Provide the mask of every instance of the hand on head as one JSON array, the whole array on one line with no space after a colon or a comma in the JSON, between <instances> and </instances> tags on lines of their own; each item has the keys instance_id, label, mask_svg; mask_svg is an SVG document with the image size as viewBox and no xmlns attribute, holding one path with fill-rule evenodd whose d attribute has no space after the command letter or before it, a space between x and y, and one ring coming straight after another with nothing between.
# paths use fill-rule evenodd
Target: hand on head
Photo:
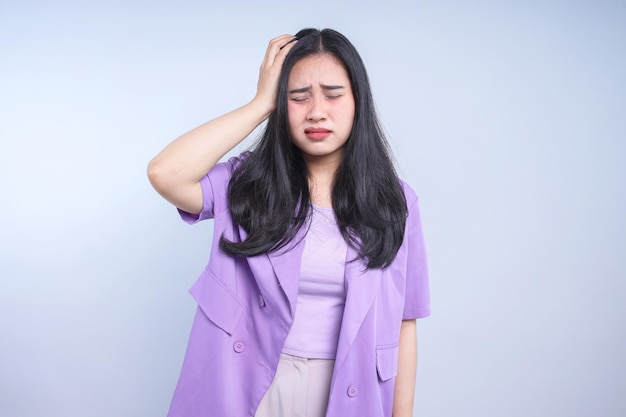
<instances>
[{"instance_id":1,"label":"hand on head","mask_svg":"<svg viewBox=\"0 0 626 417\"><path fill-rule=\"evenodd\" d=\"M257 86L257 92L254 100L262 102L268 108L269 112L273 111L276 107L278 83L282 69L283 64L286 56L293 46L298 40L292 35L286 34L275 38L270 41L263 61L260 68L259 78Z\"/></svg>"}]
</instances>

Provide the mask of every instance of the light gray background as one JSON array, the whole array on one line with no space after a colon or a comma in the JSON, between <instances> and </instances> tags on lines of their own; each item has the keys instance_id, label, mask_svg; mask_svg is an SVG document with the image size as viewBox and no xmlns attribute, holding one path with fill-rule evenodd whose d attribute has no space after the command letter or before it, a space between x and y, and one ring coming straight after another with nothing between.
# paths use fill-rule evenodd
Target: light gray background
<instances>
[{"instance_id":1,"label":"light gray background","mask_svg":"<svg viewBox=\"0 0 626 417\"><path fill-rule=\"evenodd\" d=\"M626 218L626 81L626 1L496 1L336 2L82 1L0 1L0 15L0 397L0 416L95 417L164 416L179 372L195 306L186 291L207 261L211 222L191 228L179 221L173 208L152 191L144 174L148 160L179 134L252 98L259 66L269 38L310 26L337 28L354 42L368 66L377 104L403 175L419 193L430 259L433 317L419 321L420 361L416 393L416 416L471 416L626 416Z\"/></svg>"}]
</instances>

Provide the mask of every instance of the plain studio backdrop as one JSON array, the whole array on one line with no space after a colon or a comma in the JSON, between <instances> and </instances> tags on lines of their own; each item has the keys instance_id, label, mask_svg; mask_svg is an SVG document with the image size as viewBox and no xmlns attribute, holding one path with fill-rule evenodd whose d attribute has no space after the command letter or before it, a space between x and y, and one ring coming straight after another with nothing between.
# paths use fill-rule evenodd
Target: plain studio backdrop
<instances>
[{"instance_id":1,"label":"plain studio backdrop","mask_svg":"<svg viewBox=\"0 0 626 417\"><path fill-rule=\"evenodd\" d=\"M258 69L270 38L306 27L336 28L354 43L368 66L375 99L402 175L419 194L429 254L433 316L418 322L420 353L415 406L415 416L571 417L626 416L626 1L484 1L344 2L138 1L1 1L0 6L0 325L0 417L144 417L165 416L179 372L196 304L186 292L207 262L212 222L190 227L179 221L176 211L152 190L145 175L148 160L178 135L253 98Z\"/></svg>"}]
</instances>

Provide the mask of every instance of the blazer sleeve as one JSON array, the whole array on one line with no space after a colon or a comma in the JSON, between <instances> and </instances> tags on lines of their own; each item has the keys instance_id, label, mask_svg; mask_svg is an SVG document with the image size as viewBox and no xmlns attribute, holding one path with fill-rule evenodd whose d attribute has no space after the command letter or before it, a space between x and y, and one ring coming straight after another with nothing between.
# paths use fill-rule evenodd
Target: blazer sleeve
<instances>
[{"instance_id":1,"label":"blazer sleeve","mask_svg":"<svg viewBox=\"0 0 626 417\"><path fill-rule=\"evenodd\" d=\"M178 211L182 220L189 224L193 224L203 220L214 218L216 214L220 213L228 208L228 185L233 173L241 163L248 156L249 152L246 152L238 156L232 157L225 162L217 163L200 181L203 197L203 206L202 211L198 214L189 213L180 209Z\"/></svg>"},{"instance_id":2,"label":"blazer sleeve","mask_svg":"<svg viewBox=\"0 0 626 417\"><path fill-rule=\"evenodd\" d=\"M405 300L403 314L403 320L421 318L429 316L431 311L430 306L430 295L427 262L422 228L420 218L418 199L414 192L405 184L405 189L407 197L408 212L406 230L407 257L406 284Z\"/></svg>"}]
</instances>

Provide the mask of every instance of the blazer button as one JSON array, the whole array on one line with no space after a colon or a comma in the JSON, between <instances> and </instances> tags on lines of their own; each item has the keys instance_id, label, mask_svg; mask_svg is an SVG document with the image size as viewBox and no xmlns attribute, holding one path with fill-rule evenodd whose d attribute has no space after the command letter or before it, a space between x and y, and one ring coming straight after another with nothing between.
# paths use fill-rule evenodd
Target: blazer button
<instances>
[{"instance_id":1,"label":"blazer button","mask_svg":"<svg viewBox=\"0 0 626 417\"><path fill-rule=\"evenodd\" d=\"M240 353L244 351L245 349L245 343L242 341L236 341L233 346L234 351L238 353Z\"/></svg>"},{"instance_id":2,"label":"blazer button","mask_svg":"<svg viewBox=\"0 0 626 417\"><path fill-rule=\"evenodd\" d=\"M357 396L358 394L358 386L356 385L351 385L348 387L347 394L350 398L353 398Z\"/></svg>"},{"instance_id":3,"label":"blazer button","mask_svg":"<svg viewBox=\"0 0 626 417\"><path fill-rule=\"evenodd\" d=\"M258 300L259 302L259 306L262 308L266 306L266 304L264 298L262 294L259 294Z\"/></svg>"}]
</instances>

